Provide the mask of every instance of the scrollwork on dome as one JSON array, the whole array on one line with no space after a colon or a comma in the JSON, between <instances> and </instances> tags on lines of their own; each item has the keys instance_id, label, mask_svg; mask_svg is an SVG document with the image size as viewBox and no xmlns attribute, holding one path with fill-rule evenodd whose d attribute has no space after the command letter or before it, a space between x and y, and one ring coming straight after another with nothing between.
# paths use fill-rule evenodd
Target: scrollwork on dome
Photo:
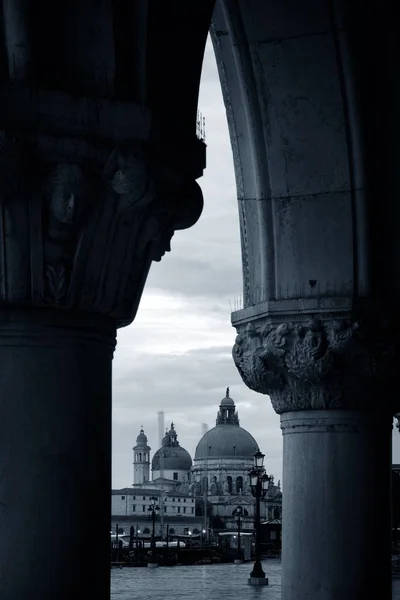
<instances>
[{"instance_id":1,"label":"scrollwork on dome","mask_svg":"<svg viewBox=\"0 0 400 600\"><path fill-rule=\"evenodd\" d=\"M385 378L392 372L395 365L396 350L387 323L373 325L345 320L313 320L303 324L288 322L277 325L268 325L258 330L250 323L238 333L233 350L234 362L244 382L250 389L270 396L275 411L280 414L289 411L321 409L354 409L365 408L376 399L376 394Z\"/></svg>"}]
</instances>

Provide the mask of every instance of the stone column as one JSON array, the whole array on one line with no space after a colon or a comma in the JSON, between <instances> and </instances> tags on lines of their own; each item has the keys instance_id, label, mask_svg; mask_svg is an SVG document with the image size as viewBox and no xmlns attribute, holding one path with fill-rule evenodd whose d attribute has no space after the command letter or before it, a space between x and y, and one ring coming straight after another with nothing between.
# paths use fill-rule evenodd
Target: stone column
<instances>
[{"instance_id":1,"label":"stone column","mask_svg":"<svg viewBox=\"0 0 400 600\"><path fill-rule=\"evenodd\" d=\"M233 353L236 365L245 383L253 390L270 395L275 410L280 414L283 434L283 479L282 600L350 600L367 597L391 598L390 524L391 452L392 411L385 386L393 378L395 350L391 340L394 331L380 323L356 322L348 316L335 319L326 314L307 322L302 315L297 315L297 322L273 323L274 316L245 319L244 309L236 322L238 333Z\"/></svg>"},{"instance_id":2,"label":"stone column","mask_svg":"<svg viewBox=\"0 0 400 600\"><path fill-rule=\"evenodd\" d=\"M111 449L111 367L117 328L133 321L152 260L161 260L175 229L189 226L198 219L202 206L202 194L194 179L165 166L159 156L155 159L149 143L133 141L115 149L61 136L16 136L0 133L0 540L0 600L28 600L90 598L109 600Z\"/></svg>"}]
</instances>

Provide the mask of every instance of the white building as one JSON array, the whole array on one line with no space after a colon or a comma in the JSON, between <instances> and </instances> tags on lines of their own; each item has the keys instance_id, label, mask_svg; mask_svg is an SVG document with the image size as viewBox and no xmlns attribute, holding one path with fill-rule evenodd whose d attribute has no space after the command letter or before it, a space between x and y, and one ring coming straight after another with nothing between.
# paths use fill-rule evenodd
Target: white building
<instances>
[{"instance_id":1,"label":"white building","mask_svg":"<svg viewBox=\"0 0 400 600\"><path fill-rule=\"evenodd\" d=\"M160 448L156 451L150 463L150 447L142 426L133 449L133 487L112 491L112 521L124 519L128 522L147 519L151 497L157 497L160 506L159 527L165 531L165 525L174 521L176 530L209 528L218 530L223 528L232 529L236 527L234 512L241 505L243 512L243 528L253 529L255 501L249 486L249 471L254 465L254 454L259 450L259 446L251 434L240 426L238 413L227 388L225 396L220 403L215 426L204 434L197 445L193 463L189 452L180 446L174 423L166 432ZM266 521L282 518L282 495L279 482L275 485L272 477L265 499L261 503L261 520Z\"/></svg>"}]
</instances>

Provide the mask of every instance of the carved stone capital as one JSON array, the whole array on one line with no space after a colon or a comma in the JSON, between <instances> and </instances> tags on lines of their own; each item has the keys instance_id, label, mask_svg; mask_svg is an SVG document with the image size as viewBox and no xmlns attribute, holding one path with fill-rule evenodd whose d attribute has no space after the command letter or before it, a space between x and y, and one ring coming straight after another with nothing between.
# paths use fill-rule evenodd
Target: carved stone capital
<instances>
[{"instance_id":1,"label":"carved stone capital","mask_svg":"<svg viewBox=\"0 0 400 600\"><path fill-rule=\"evenodd\" d=\"M39 135L21 138L0 133L0 302L4 305L30 306L85 310L115 318L119 325L126 325L134 319L151 262L160 260L166 251L170 251L170 242L175 230L189 227L196 222L201 213L203 203L201 189L194 180L165 166L150 145L143 142L129 145L123 148L111 149L79 139L64 138Z\"/></svg>"},{"instance_id":2,"label":"carved stone capital","mask_svg":"<svg viewBox=\"0 0 400 600\"><path fill-rule=\"evenodd\" d=\"M306 323L285 322L277 325L268 324L257 329L251 322L239 328L233 351L234 361L244 382L250 389L270 396L275 410L278 414L292 411L346 409L370 409L378 402L389 410L390 395L385 394L386 386L395 374L396 350L392 331L388 323L381 322L373 324L361 321L355 322L350 319L313 319Z\"/></svg>"}]
</instances>

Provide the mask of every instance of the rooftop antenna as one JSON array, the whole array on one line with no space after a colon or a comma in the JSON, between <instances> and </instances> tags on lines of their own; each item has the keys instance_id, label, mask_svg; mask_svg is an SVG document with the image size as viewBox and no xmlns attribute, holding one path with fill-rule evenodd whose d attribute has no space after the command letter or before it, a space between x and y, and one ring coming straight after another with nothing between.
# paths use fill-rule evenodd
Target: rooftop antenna
<instances>
[{"instance_id":1,"label":"rooftop antenna","mask_svg":"<svg viewBox=\"0 0 400 600\"><path fill-rule=\"evenodd\" d=\"M164 451L162 446L162 442L164 435L164 420L164 411L158 411L158 431L160 454L160 471L161 485L160 506L160 523L161 537L163 540L164 522L164 508L163 504L164 498Z\"/></svg>"}]
</instances>

